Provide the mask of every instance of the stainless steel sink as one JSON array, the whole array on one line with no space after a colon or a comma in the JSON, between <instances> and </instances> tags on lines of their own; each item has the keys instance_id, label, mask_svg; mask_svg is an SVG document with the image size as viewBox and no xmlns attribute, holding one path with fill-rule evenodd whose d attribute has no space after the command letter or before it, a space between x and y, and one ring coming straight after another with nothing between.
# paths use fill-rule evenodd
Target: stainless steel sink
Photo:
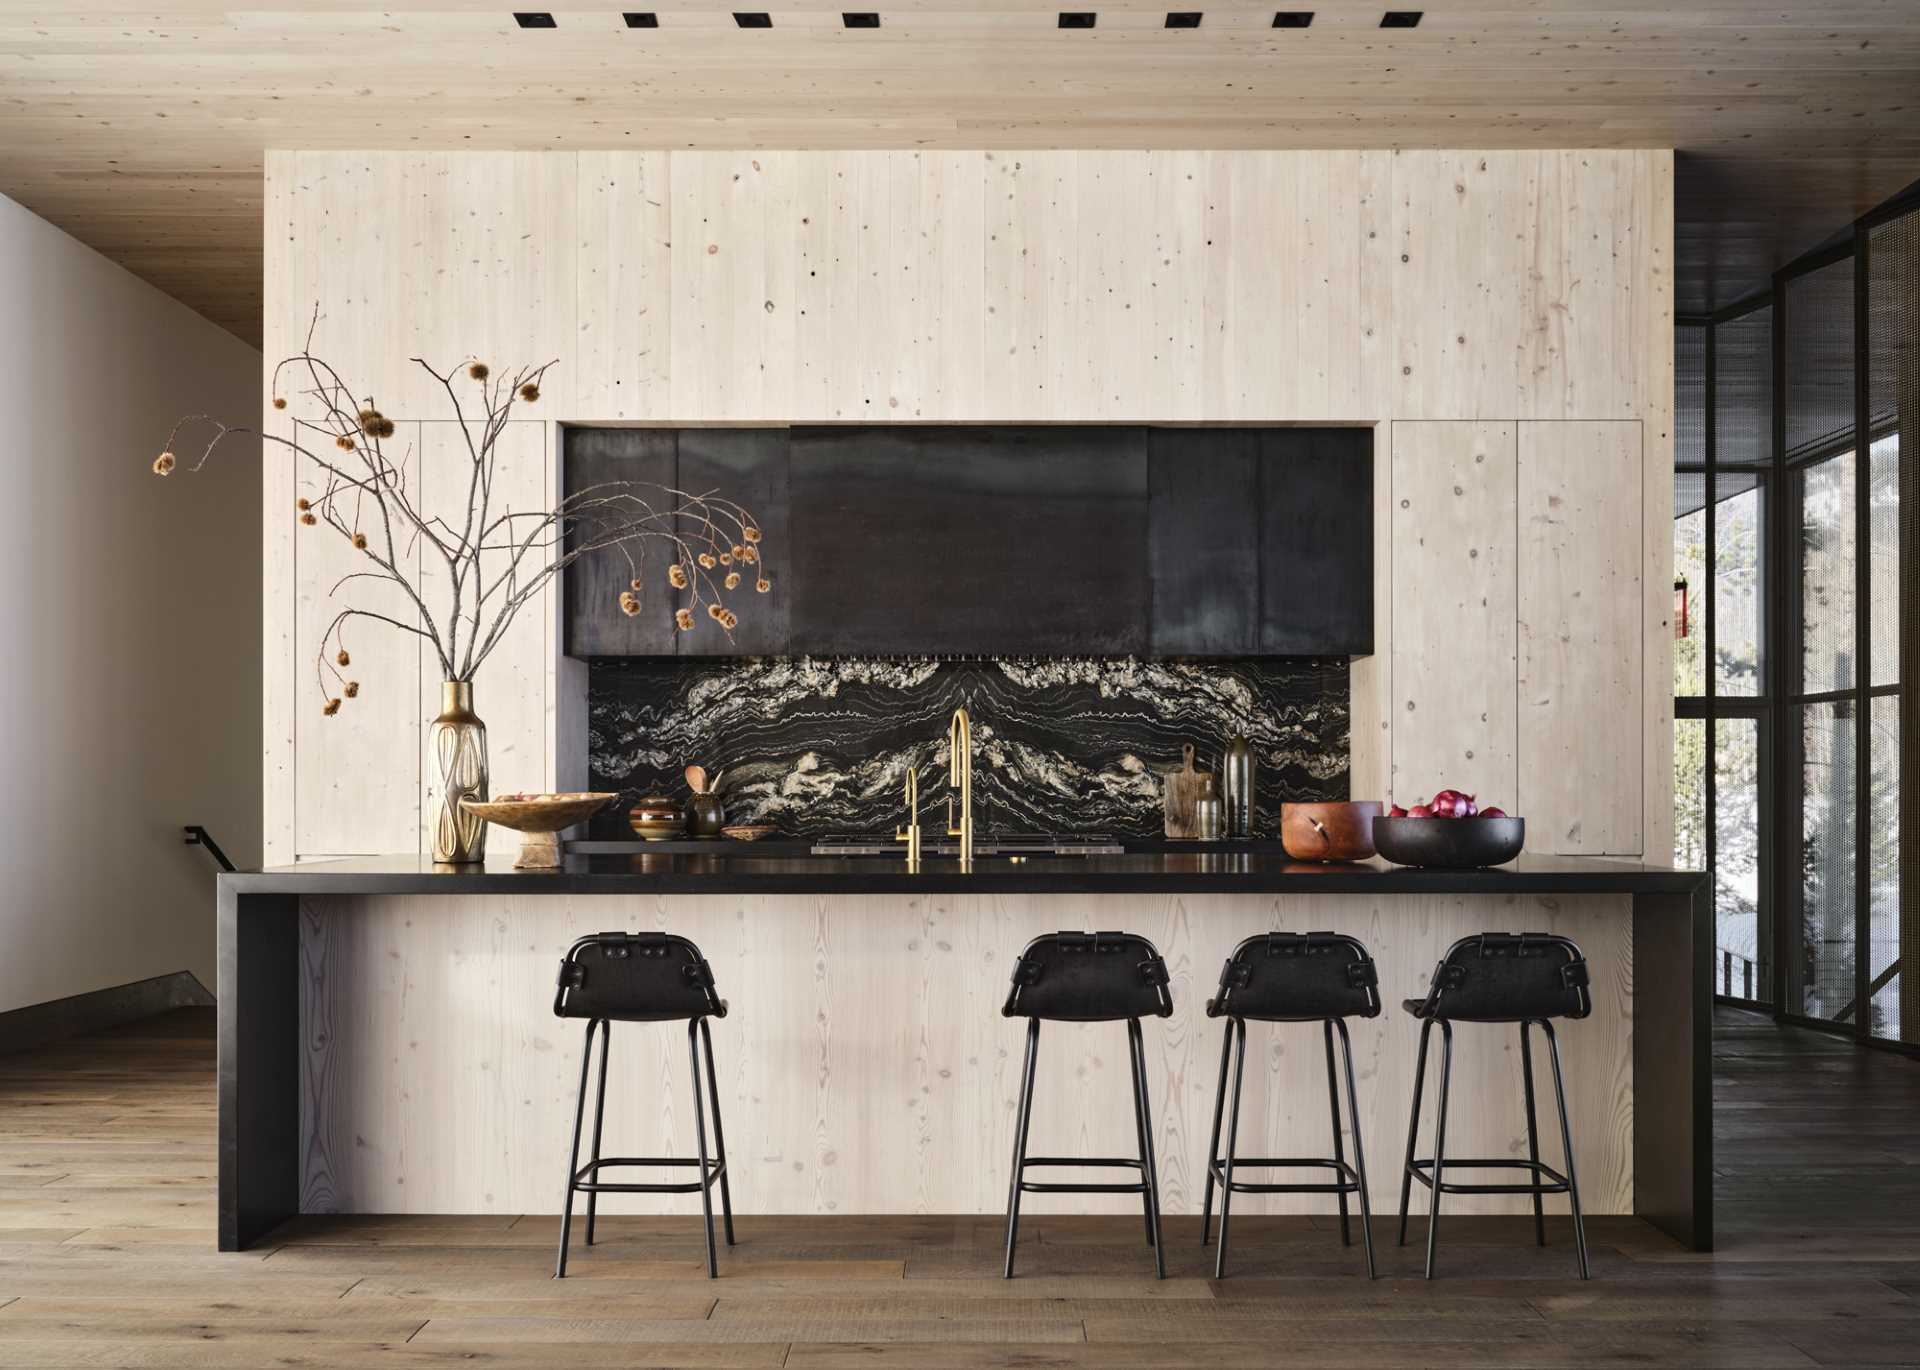
<instances>
[{"instance_id":1,"label":"stainless steel sink","mask_svg":"<svg viewBox=\"0 0 1920 1370\"><path fill-rule=\"evenodd\" d=\"M976 834L973 847L977 857L1071 856L1124 855L1124 847L1109 834ZM841 857L864 856L903 857L905 849L904 843L881 836L858 834L831 834L817 841L811 850L816 855ZM960 845L953 839L941 839L924 843L923 854L930 857L957 857Z\"/></svg>"}]
</instances>

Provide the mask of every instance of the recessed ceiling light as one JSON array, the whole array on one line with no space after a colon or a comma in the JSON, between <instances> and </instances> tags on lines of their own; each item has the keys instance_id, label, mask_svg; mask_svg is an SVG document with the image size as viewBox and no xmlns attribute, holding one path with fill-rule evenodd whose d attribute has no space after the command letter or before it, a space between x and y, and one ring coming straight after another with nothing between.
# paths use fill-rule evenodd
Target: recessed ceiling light
<instances>
[{"instance_id":1,"label":"recessed ceiling light","mask_svg":"<svg viewBox=\"0 0 1920 1370\"><path fill-rule=\"evenodd\" d=\"M657 15L653 12L624 12L623 19L628 28L655 28L659 27Z\"/></svg>"},{"instance_id":2,"label":"recessed ceiling light","mask_svg":"<svg viewBox=\"0 0 1920 1370\"><path fill-rule=\"evenodd\" d=\"M1201 26L1203 12L1188 11L1186 12L1168 12L1165 17L1165 27L1171 29L1194 29Z\"/></svg>"},{"instance_id":3,"label":"recessed ceiling light","mask_svg":"<svg viewBox=\"0 0 1920 1370\"><path fill-rule=\"evenodd\" d=\"M1091 29L1095 27L1098 14L1094 12L1058 12L1058 27L1062 29Z\"/></svg>"},{"instance_id":4,"label":"recessed ceiling light","mask_svg":"<svg viewBox=\"0 0 1920 1370\"><path fill-rule=\"evenodd\" d=\"M1284 12L1275 12L1271 26L1277 28L1304 28L1310 26L1314 16L1313 12L1301 11L1288 11Z\"/></svg>"},{"instance_id":5,"label":"recessed ceiling light","mask_svg":"<svg viewBox=\"0 0 1920 1370\"><path fill-rule=\"evenodd\" d=\"M773 27L770 14L766 12L734 12L733 17L737 26L744 29L764 29Z\"/></svg>"},{"instance_id":6,"label":"recessed ceiling light","mask_svg":"<svg viewBox=\"0 0 1920 1370\"><path fill-rule=\"evenodd\" d=\"M881 24L881 16L875 12L842 12L843 26L850 29L866 29L879 28Z\"/></svg>"},{"instance_id":7,"label":"recessed ceiling light","mask_svg":"<svg viewBox=\"0 0 1920 1370\"><path fill-rule=\"evenodd\" d=\"M514 12L513 16L518 26L524 29L557 29L557 23L551 12Z\"/></svg>"},{"instance_id":8,"label":"recessed ceiling light","mask_svg":"<svg viewBox=\"0 0 1920 1370\"><path fill-rule=\"evenodd\" d=\"M1389 11L1384 14L1380 26L1384 28L1412 28L1418 26L1423 16L1423 11Z\"/></svg>"}]
</instances>

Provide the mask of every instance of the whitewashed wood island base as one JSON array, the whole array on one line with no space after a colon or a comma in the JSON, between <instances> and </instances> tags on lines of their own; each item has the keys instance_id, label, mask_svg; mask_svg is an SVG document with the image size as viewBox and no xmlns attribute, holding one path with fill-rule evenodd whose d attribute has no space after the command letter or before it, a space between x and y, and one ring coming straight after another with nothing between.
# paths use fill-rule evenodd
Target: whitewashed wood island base
<instances>
[{"instance_id":1,"label":"whitewashed wood island base","mask_svg":"<svg viewBox=\"0 0 1920 1370\"><path fill-rule=\"evenodd\" d=\"M584 1026L551 1014L556 964L575 936L608 929L670 929L700 944L733 1011L713 1027L735 1205L741 1213L983 1213L1003 1210L1024 1032L1000 1013L1015 956L1035 934L1062 929L1128 929L1156 942L1172 971L1173 1017L1144 1023L1165 1209L1197 1213L1223 1025L1204 1015L1223 960L1241 938L1270 929L1350 932L1374 952L1386 1008L1377 1020L1352 1020L1362 1125L1377 1213L1396 1198L1418 1030L1399 1002L1422 993L1434 964L1455 937L1489 929L1570 935L1592 963L1594 1015L1561 1031L1583 1200L1588 1213L1639 1213L1696 1248L1710 1243L1707 1071L1710 925L1696 875L1611 861L1541 857L1484 873L1293 867L1279 857L1140 855L1002 865L964 876L936 861L917 877L890 860L577 858L561 873L433 869L410 858L367 858L220 878L220 1246L242 1248L297 1212L557 1212ZM1051 1025L1042 1035L1032 1145L1051 1154L1116 1154L1132 1146L1124 1027ZM1307 1026L1255 1025L1241 1136L1246 1154L1318 1154L1330 1143L1321 1034ZM692 1133L684 1035L670 1025L615 1025L606 1136L618 1154L690 1154ZM1463 1025L1458 1037L1449 1150L1455 1154L1526 1155L1516 1031ZM1130 1211L1137 1202L1118 1196L1047 1196L1035 1211ZM694 1197L606 1196L603 1211L697 1210ZM1324 1196L1248 1196L1246 1211L1333 1211ZM1523 1199L1449 1199L1450 1212L1521 1212Z\"/></svg>"}]
</instances>

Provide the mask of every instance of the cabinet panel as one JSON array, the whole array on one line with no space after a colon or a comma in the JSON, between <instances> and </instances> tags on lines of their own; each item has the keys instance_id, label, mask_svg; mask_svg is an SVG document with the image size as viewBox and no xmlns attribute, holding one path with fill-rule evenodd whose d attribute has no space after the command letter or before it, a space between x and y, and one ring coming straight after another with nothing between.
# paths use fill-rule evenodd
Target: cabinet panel
<instances>
[{"instance_id":1,"label":"cabinet panel","mask_svg":"<svg viewBox=\"0 0 1920 1370\"><path fill-rule=\"evenodd\" d=\"M793 544L792 650L817 653L1141 654L1147 650L1147 442L1144 428L814 428L793 430L791 465Z\"/></svg>"},{"instance_id":2,"label":"cabinet panel","mask_svg":"<svg viewBox=\"0 0 1920 1370\"><path fill-rule=\"evenodd\" d=\"M767 558L763 569L775 587L764 596L753 589L759 573L755 566L737 566L743 580L737 590L721 592L722 600L735 611L740 622L730 635L704 613L697 615L694 630L678 634L677 649L681 655L782 655L788 651L792 586L785 572L791 557L789 506L789 430L783 428L693 429L679 432L676 487L690 496L714 495L752 513L764 535L760 548ZM738 528L722 511L719 516L723 534L738 538ZM714 573L724 577L725 567Z\"/></svg>"},{"instance_id":3,"label":"cabinet panel","mask_svg":"<svg viewBox=\"0 0 1920 1370\"><path fill-rule=\"evenodd\" d=\"M673 612L681 597L667 582L668 555L654 548L638 569L643 585L641 614L629 617L619 609L618 597L634 577L634 568L618 548L602 548L580 558L563 571L567 623L565 652L575 657L671 655L677 650ZM671 429L616 429L572 428L564 430L564 489L570 495L614 481L642 481L673 488L676 480L676 431Z\"/></svg>"},{"instance_id":4,"label":"cabinet panel","mask_svg":"<svg viewBox=\"0 0 1920 1370\"><path fill-rule=\"evenodd\" d=\"M1392 629L1390 656L1391 798L1406 805L1423 802L1444 786L1462 789L1518 815L1533 817L1518 801L1516 690L1516 430L1512 423L1400 422L1392 426L1390 563L1379 570L1388 579Z\"/></svg>"},{"instance_id":5,"label":"cabinet panel","mask_svg":"<svg viewBox=\"0 0 1920 1370\"><path fill-rule=\"evenodd\" d=\"M1365 655L1373 652L1372 521L1372 432L1364 429L1258 429L1260 614L1255 649L1265 655Z\"/></svg>"},{"instance_id":6,"label":"cabinet panel","mask_svg":"<svg viewBox=\"0 0 1920 1370\"><path fill-rule=\"evenodd\" d=\"M1640 854L1643 846L1644 618L1642 554L1642 430L1638 420L1603 422L1527 422L1519 425L1518 746L1530 847L1566 854Z\"/></svg>"},{"instance_id":7,"label":"cabinet panel","mask_svg":"<svg viewBox=\"0 0 1920 1370\"><path fill-rule=\"evenodd\" d=\"M1201 428L1152 429L1149 438L1149 573L1151 585L1151 646L1157 656L1228 656L1253 654L1259 618L1260 435L1254 431Z\"/></svg>"}]
</instances>

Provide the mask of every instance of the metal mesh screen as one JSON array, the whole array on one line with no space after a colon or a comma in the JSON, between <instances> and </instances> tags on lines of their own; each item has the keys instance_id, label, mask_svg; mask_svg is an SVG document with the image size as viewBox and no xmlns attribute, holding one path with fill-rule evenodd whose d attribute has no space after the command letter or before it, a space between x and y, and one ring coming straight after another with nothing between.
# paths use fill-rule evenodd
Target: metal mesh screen
<instances>
[{"instance_id":1,"label":"metal mesh screen","mask_svg":"<svg viewBox=\"0 0 1920 1370\"><path fill-rule=\"evenodd\" d=\"M1706 326L1681 324L1675 328L1675 458L1677 466L1700 465L1706 461Z\"/></svg>"},{"instance_id":2,"label":"metal mesh screen","mask_svg":"<svg viewBox=\"0 0 1920 1370\"><path fill-rule=\"evenodd\" d=\"M1785 455L1791 460L1841 449L1851 442L1854 404L1854 266L1850 257L1790 280L1786 286L1785 392Z\"/></svg>"},{"instance_id":3,"label":"metal mesh screen","mask_svg":"<svg viewBox=\"0 0 1920 1370\"><path fill-rule=\"evenodd\" d=\"M1773 422L1772 336L1773 310L1768 306L1715 326L1714 347L1714 408L1716 457L1721 464L1760 463L1771 461Z\"/></svg>"}]
</instances>

